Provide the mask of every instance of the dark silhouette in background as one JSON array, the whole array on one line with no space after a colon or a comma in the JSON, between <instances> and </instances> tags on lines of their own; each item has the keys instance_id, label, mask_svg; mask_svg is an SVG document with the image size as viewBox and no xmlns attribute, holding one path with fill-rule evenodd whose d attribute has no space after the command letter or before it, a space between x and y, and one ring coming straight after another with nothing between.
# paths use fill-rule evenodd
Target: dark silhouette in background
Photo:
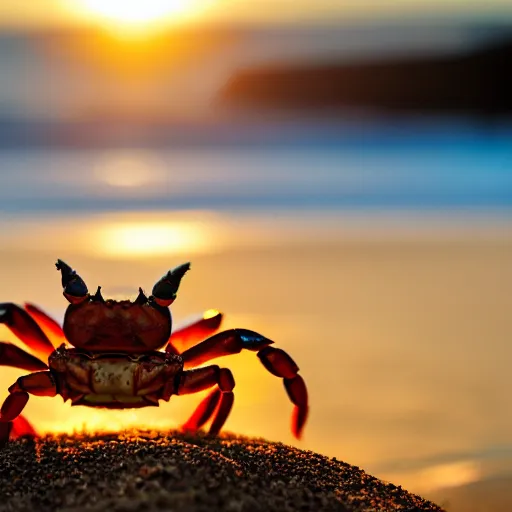
<instances>
[{"instance_id":1,"label":"dark silhouette in background","mask_svg":"<svg viewBox=\"0 0 512 512\"><path fill-rule=\"evenodd\" d=\"M149 47L139 55L138 66L147 67L146 60L154 57L158 66L141 81L138 74L125 76L126 68L112 70L101 60L101 67L90 54L83 35L76 37L66 33L30 35L26 41L19 36L5 37L1 45L8 61L18 62L22 58L45 62L30 75L31 79L18 89L24 94L6 95L0 102L0 148L41 147L155 147L253 144L287 140L294 129L294 138L306 127L307 137L323 144L346 121L361 114L387 114L392 118L399 115L468 117L480 121L506 120L512 116L512 34L501 32L501 36L474 43L464 51L448 50L438 53L398 57L370 55L364 57L330 56L301 56L300 48L276 64L258 65L253 62L270 62L273 50L254 52L250 43L240 56L241 67L235 59L224 63L221 50L212 51L221 64L212 65L212 74L218 73L219 81L203 95L208 100L200 114L187 117L175 112L176 104L195 102L187 96L188 88L173 90L174 81L180 82L181 74L175 71L183 62L174 63L169 48L173 47L165 38L161 46ZM218 41L223 52L236 41L236 35L226 36L220 31L218 36L210 34L208 41ZM209 57L203 56L187 79L192 84L208 67ZM152 109L138 103L144 84L156 100ZM130 100L114 105L112 92L118 85L121 92L134 92ZM330 132L321 131L312 121L327 120ZM73 65L83 74L83 81L77 89ZM344 48L341 35L332 45L339 50ZM10 52L25 45L38 50ZM111 57L127 49L119 43ZM28 114L23 109L33 104L39 107ZM47 73L55 73L55 82L44 78ZM125 64L129 70L134 57L130 54ZM266 36L255 31L254 40ZM39 78L43 82L39 88L33 87ZM85 91L94 91L93 95L79 96ZM108 44L100 37L99 48ZM282 119L286 124L286 130L278 124ZM70 98L69 108L62 105ZM74 87L65 88L68 80ZM60 50L70 47L69 54ZM39 116L41 110L50 116Z\"/></svg>"},{"instance_id":2,"label":"dark silhouette in background","mask_svg":"<svg viewBox=\"0 0 512 512\"><path fill-rule=\"evenodd\" d=\"M375 60L362 63L288 66L242 70L232 79L222 93L222 99L230 104L249 106L316 110L325 108L332 113L334 109L359 108L383 110L393 112L400 111L422 114L459 114L475 116L509 116L512 112L512 38L473 49L465 54L414 58L395 58L387 60Z\"/></svg>"}]
</instances>

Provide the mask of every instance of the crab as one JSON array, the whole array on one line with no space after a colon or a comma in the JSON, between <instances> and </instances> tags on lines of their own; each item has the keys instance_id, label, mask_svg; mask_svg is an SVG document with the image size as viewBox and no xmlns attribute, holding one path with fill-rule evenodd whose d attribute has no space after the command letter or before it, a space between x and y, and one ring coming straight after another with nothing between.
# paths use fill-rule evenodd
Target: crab
<instances>
[{"instance_id":1,"label":"crab","mask_svg":"<svg viewBox=\"0 0 512 512\"><path fill-rule=\"evenodd\" d=\"M238 353L246 349L255 352L265 368L272 374L282 379L287 393L293 405L292 432L296 438L300 438L308 415L308 394L304 380L298 373L298 366L285 351L271 346L273 341L254 331L238 328L217 332L222 320L222 314L211 309L198 319L171 333L172 319L169 307L175 300L182 278L190 268L190 262L168 271L154 286L148 298L140 287L136 300L104 300L99 286L94 295L90 294L84 280L67 264L58 259L56 266L60 272L64 296L69 302L62 327L34 304L26 304L23 308L12 303L0 303L0 320L32 351L47 358L47 363L13 344L0 341L0 366L8 366L34 372L19 378L9 389L9 393L0 410L0 444L23 435L36 436L35 430L21 414L31 395L42 397L53 397L59 395L73 406L118 409L158 406L161 401L168 402L173 395L185 395L213 388L182 427L183 432L196 432L210 421L209 434L218 435L233 407L235 382L230 369L202 364L219 357Z\"/></svg>"}]
</instances>

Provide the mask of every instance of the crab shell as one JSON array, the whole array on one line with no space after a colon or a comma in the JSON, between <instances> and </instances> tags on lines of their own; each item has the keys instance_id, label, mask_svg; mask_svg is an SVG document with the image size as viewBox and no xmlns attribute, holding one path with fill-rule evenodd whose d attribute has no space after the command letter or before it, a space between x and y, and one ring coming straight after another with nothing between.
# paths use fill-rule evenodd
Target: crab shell
<instances>
[{"instance_id":1,"label":"crab shell","mask_svg":"<svg viewBox=\"0 0 512 512\"><path fill-rule=\"evenodd\" d=\"M109 351L129 353L140 353L149 350L157 350L166 344L171 334L172 322L170 310L152 302L141 304L134 303L128 300L122 301L108 300L104 302L86 300L78 304L70 304L66 311L63 328L67 340L75 347L90 351Z\"/></svg>"}]
</instances>

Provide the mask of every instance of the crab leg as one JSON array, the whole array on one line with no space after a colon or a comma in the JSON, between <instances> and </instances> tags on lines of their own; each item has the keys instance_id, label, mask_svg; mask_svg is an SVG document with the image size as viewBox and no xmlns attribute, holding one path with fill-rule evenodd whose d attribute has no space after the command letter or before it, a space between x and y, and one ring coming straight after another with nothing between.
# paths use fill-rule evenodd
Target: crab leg
<instances>
[{"instance_id":1,"label":"crab leg","mask_svg":"<svg viewBox=\"0 0 512 512\"><path fill-rule=\"evenodd\" d=\"M25 309L38 324L52 343L55 348L67 342L66 338L60 325L51 317L35 305L28 303L25 304Z\"/></svg>"},{"instance_id":2,"label":"crab leg","mask_svg":"<svg viewBox=\"0 0 512 512\"><path fill-rule=\"evenodd\" d=\"M288 395L294 406L292 421L292 431L295 437L300 438L308 415L308 395L306 386L302 377L298 374L299 368L290 356L282 350L271 347L272 341L255 332L243 329L232 329L217 334L197 345L187 350L181 354L186 368L197 366L205 362L218 357L239 353L243 349L258 351L258 356L265 368L274 375L283 379L284 385Z\"/></svg>"},{"instance_id":3,"label":"crab leg","mask_svg":"<svg viewBox=\"0 0 512 512\"><path fill-rule=\"evenodd\" d=\"M23 369L29 371L39 371L48 369L47 365L42 361L34 356L26 352L20 348L10 343L0 342L0 366L8 366Z\"/></svg>"},{"instance_id":4,"label":"crab leg","mask_svg":"<svg viewBox=\"0 0 512 512\"><path fill-rule=\"evenodd\" d=\"M200 429L213 415L219 403L221 396L221 392L219 389L215 389L201 402L187 422L182 426L182 430L186 432L194 432Z\"/></svg>"},{"instance_id":5,"label":"crab leg","mask_svg":"<svg viewBox=\"0 0 512 512\"><path fill-rule=\"evenodd\" d=\"M297 439L300 439L307 419L309 409L307 388L303 379L298 373L299 368L293 360L285 351L271 347L267 347L257 354L260 360L266 369L275 376L283 378L283 382L288 395L291 401L294 405L294 409L292 415L292 432Z\"/></svg>"},{"instance_id":6,"label":"crab leg","mask_svg":"<svg viewBox=\"0 0 512 512\"><path fill-rule=\"evenodd\" d=\"M13 422L0 422L0 448L2 448L8 442L13 425Z\"/></svg>"},{"instance_id":7,"label":"crab leg","mask_svg":"<svg viewBox=\"0 0 512 512\"><path fill-rule=\"evenodd\" d=\"M222 313L215 310L208 310L199 317L192 320L186 323L171 334L166 350L167 352L176 353L181 353L194 345L206 337L215 333L221 324L223 317Z\"/></svg>"},{"instance_id":8,"label":"crab leg","mask_svg":"<svg viewBox=\"0 0 512 512\"><path fill-rule=\"evenodd\" d=\"M37 437L37 432L31 424L24 416L20 415L12 423L11 438L16 438L24 436Z\"/></svg>"},{"instance_id":9,"label":"crab leg","mask_svg":"<svg viewBox=\"0 0 512 512\"><path fill-rule=\"evenodd\" d=\"M9 395L4 402L0 410L0 422L10 422L14 420L20 415L27 403L29 398L29 393L36 396L45 396L52 397L57 394L57 389L50 371L44 371L30 374L19 378L9 389Z\"/></svg>"},{"instance_id":10,"label":"crab leg","mask_svg":"<svg viewBox=\"0 0 512 512\"><path fill-rule=\"evenodd\" d=\"M195 393L211 387L217 384L218 388L213 391L203 400L189 420L183 425L182 429L186 431L195 431L202 427L210 418L215 413L209 432L211 435L217 435L221 429L230 413L234 400L234 395L232 391L235 385L233 375L229 369L221 368L215 364L204 368L193 370L183 372L177 395L181 395Z\"/></svg>"},{"instance_id":11,"label":"crab leg","mask_svg":"<svg viewBox=\"0 0 512 512\"><path fill-rule=\"evenodd\" d=\"M0 422L0 448L4 446L10 439L16 439L23 436L36 437L37 433L33 427L24 416L19 415L14 421L10 422Z\"/></svg>"},{"instance_id":12,"label":"crab leg","mask_svg":"<svg viewBox=\"0 0 512 512\"><path fill-rule=\"evenodd\" d=\"M2 303L0 306L0 323L4 323L27 347L47 357L54 351L54 347L48 338L33 318L24 310L12 303Z\"/></svg>"}]
</instances>

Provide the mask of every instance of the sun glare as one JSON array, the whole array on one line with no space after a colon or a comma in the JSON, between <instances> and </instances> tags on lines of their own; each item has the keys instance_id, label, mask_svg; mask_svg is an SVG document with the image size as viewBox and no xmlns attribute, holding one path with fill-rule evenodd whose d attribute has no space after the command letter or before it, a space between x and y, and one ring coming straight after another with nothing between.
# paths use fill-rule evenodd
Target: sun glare
<instances>
[{"instance_id":1,"label":"sun glare","mask_svg":"<svg viewBox=\"0 0 512 512\"><path fill-rule=\"evenodd\" d=\"M174 15L180 15L189 10L192 3L188 0L80 0L80 8L88 15L121 25L128 26L139 26L154 23Z\"/></svg>"},{"instance_id":2,"label":"sun glare","mask_svg":"<svg viewBox=\"0 0 512 512\"><path fill-rule=\"evenodd\" d=\"M104 256L111 257L137 258L151 256L160 256L170 254L191 253L202 249L204 245L204 233L200 226L192 222L158 222L152 223L142 222L122 223L108 225L102 228L100 236L100 248Z\"/></svg>"}]
</instances>

